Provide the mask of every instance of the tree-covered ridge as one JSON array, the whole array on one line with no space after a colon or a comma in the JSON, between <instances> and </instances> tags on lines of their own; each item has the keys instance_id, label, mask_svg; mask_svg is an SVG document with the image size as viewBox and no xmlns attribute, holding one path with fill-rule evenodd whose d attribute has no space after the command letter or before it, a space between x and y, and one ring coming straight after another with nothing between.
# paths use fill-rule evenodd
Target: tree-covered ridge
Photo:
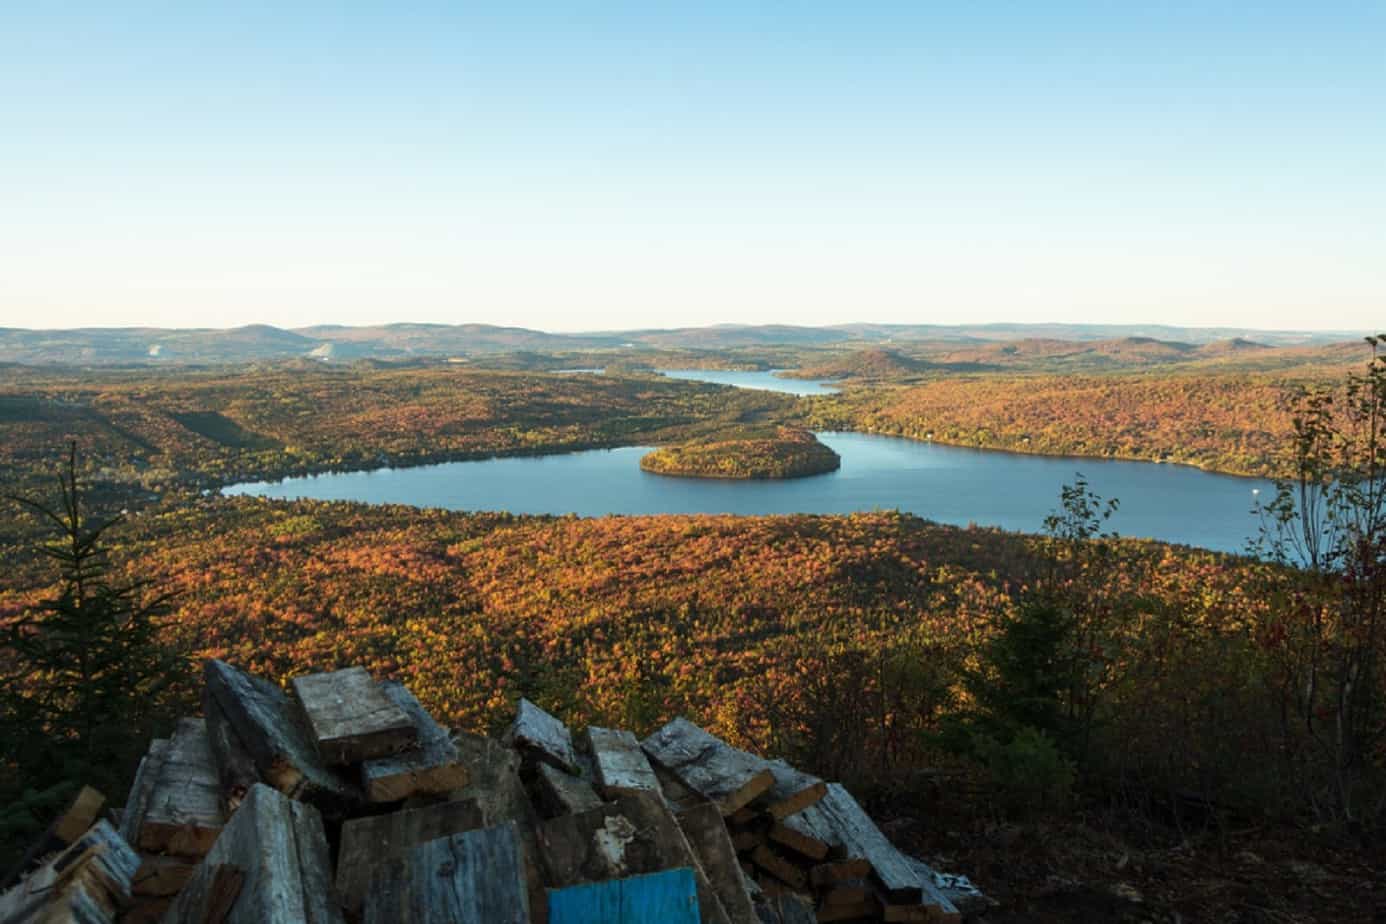
<instances>
[{"instance_id":1,"label":"tree-covered ridge","mask_svg":"<svg viewBox=\"0 0 1386 924\"><path fill-rule=\"evenodd\" d=\"M1231 474L1278 475L1288 472L1285 450L1293 434L1292 415L1284 403L1289 381L1238 374L1202 375L970 376L939 379L911 387L849 389L845 394L816 398L811 424L822 429L854 429L958 445L1030 453L1182 463Z\"/></svg>"},{"instance_id":2,"label":"tree-covered ridge","mask_svg":"<svg viewBox=\"0 0 1386 924\"><path fill-rule=\"evenodd\" d=\"M99 480L161 489L181 484L215 484L323 470L416 464L493 455L536 453L688 439L763 418L794 419L801 405L788 395L728 389L653 375L574 375L475 369L445 365L332 367L306 363L262 368L189 371L177 374L142 370L38 373L25 370L0 378L0 463L8 480L49 471L58 450L74 439L91 476Z\"/></svg>"},{"instance_id":3,"label":"tree-covered ridge","mask_svg":"<svg viewBox=\"0 0 1386 924\"><path fill-rule=\"evenodd\" d=\"M803 426L862 430L1014 451L1186 462L1214 470L1255 475L1284 470L1275 453L1290 431L1290 416L1279 403L1286 387L1338 374L1348 360L1359 366L1365 356L1361 344L1304 351L1301 363L1274 375L1207 365L1194 369L1072 375L1020 374L986 359L974 361L912 345L890 349L919 367L907 385L893 377L900 363L872 363L870 379L856 378L842 394L804 398L675 380L639 370L665 353L606 360L608 375L558 374L555 369L589 367L593 356L499 354L486 361L502 368L440 362L327 364L303 361L244 367L106 368L0 367L0 483L25 483L52 469L63 446L75 439L92 480L131 493L324 471L627 445L707 442L738 438L750 427ZM670 354L681 365L762 367L795 362L784 346L700 355ZM801 369L826 361L823 351L801 351Z\"/></svg>"},{"instance_id":4,"label":"tree-covered ridge","mask_svg":"<svg viewBox=\"0 0 1386 924\"><path fill-rule=\"evenodd\" d=\"M640 466L644 471L671 476L733 479L783 479L804 477L833 471L840 467L840 458L835 451L821 443L810 431L782 426L772 435L693 443L659 448L641 458Z\"/></svg>"},{"instance_id":5,"label":"tree-covered ridge","mask_svg":"<svg viewBox=\"0 0 1386 924\"><path fill-rule=\"evenodd\" d=\"M967 705L962 672L1015 613L1017 595L1045 573L1045 552L1032 538L997 531L946 527L895 513L778 517L678 516L584 519L472 515L383 506L216 497L197 504L172 504L130 521L120 557L128 568L180 592L166 639L195 657L221 657L273 678L354 664L406 682L441 720L468 730L493 730L510 716L519 695L550 703L575 720L645 730L682 713L737 743L796 757L832 776L898 772L934 759L929 739L944 717ZM1122 543L1122 568L1103 575L1104 593L1142 601L1110 627L1107 655L1122 668L1105 682L1112 734L1124 736L1111 753L1189 785L1231 786L1255 768L1254 747L1228 755L1227 715L1207 712L1206 694L1237 711L1245 735L1263 735L1272 720L1258 698L1268 604L1259 590L1267 568L1234 558L1143 543ZM30 561L0 593L0 618L16 618L43 596L42 569ZM1171 764L1167 729L1188 727Z\"/></svg>"}]
</instances>

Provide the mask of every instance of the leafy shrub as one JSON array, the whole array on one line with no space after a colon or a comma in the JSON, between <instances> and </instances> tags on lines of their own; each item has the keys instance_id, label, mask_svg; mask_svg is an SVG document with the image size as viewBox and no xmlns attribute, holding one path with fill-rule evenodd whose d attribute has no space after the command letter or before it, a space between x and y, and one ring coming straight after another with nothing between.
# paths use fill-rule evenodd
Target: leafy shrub
<instances>
[{"instance_id":1,"label":"leafy shrub","mask_svg":"<svg viewBox=\"0 0 1386 924\"><path fill-rule=\"evenodd\" d=\"M1001 801L1011 811L1023 814L1062 807L1070 798L1076 775L1075 764L1062 753L1053 739L1043 731L1030 726L1021 727L1007 742L982 734L973 738L973 748L976 756L987 770L993 783L998 787Z\"/></svg>"}]
</instances>

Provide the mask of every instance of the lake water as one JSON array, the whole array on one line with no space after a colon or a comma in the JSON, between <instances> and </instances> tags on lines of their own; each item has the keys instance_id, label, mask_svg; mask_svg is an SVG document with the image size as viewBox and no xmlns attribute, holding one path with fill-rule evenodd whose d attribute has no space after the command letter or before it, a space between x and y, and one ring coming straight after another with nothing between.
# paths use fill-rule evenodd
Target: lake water
<instances>
[{"instance_id":1,"label":"lake water","mask_svg":"<svg viewBox=\"0 0 1386 924\"><path fill-rule=\"evenodd\" d=\"M659 370L662 374L671 378L712 383L756 390L766 390L798 395L822 395L835 393L837 389L827 382L784 378L777 375L781 370L759 371L731 371L692 369L688 370Z\"/></svg>"},{"instance_id":2,"label":"lake water","mask_svg":"<svg viewBox=\"0 0 1386 924\"><path fill-rule=\"evenodd\" d=\"M1273 487L1269 482L1211 474L1185 466L1033 456L961 448L875 435L829 432L818 436L842 456L842 467L834 473L787 481L732 481L672 478L642 472L638 460L650 447L631 447L535 457L506 458L395 469L330 474L232 486L224 493L433 506L461 510L506 510L517 513L577 515L719 513L756 514L814 513L837 514L876 509L901 509L940 522L963 525L971 522L1036 533L1057 504L1061 487L1081 471L1098 494L1120 499L1120 509L1108 525L1123 535L1145 537L1227 551L1241 551L1259 523L1251 511L1257 489L1267 500Z\"/></svg>"}]
</instances>

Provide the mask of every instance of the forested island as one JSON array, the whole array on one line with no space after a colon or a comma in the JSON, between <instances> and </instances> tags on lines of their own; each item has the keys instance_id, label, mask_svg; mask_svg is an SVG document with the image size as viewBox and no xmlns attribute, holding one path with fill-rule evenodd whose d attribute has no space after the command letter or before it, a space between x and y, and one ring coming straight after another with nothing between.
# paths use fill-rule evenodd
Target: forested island
<instances>
[{"instance_id":1,"label":"forested island","mask_svg":"<svg viewBox=\"0 0 1386 924\"><path fill-rule=\"evenodd\" d=\"M645 455L640 464L644 471L667 476L757 480L798 478L827 473L839 468L841 461L837 453L822 443L809 431L786 427L769 436L694 443L659 448Z\"/></svg>"}]
</instances>

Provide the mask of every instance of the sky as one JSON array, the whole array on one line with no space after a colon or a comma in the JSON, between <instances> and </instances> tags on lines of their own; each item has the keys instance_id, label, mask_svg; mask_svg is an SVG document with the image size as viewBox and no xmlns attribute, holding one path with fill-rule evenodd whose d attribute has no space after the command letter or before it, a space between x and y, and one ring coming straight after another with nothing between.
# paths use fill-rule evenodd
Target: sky
<instances>
[{"instance_id":1,"label":"sky","mask_svg":"<svg viewBox=\"0 0 1386 924\"><path fill-rule=\"evenodd\" d=\"M1379 330L1386 319L1386 2L1364 2L990 2L494 2L41 2L0 2L0 327L199 326L486 322L562 331L747 323L1103 322L1297 329Z\"/></svg>"}]
</instances>

